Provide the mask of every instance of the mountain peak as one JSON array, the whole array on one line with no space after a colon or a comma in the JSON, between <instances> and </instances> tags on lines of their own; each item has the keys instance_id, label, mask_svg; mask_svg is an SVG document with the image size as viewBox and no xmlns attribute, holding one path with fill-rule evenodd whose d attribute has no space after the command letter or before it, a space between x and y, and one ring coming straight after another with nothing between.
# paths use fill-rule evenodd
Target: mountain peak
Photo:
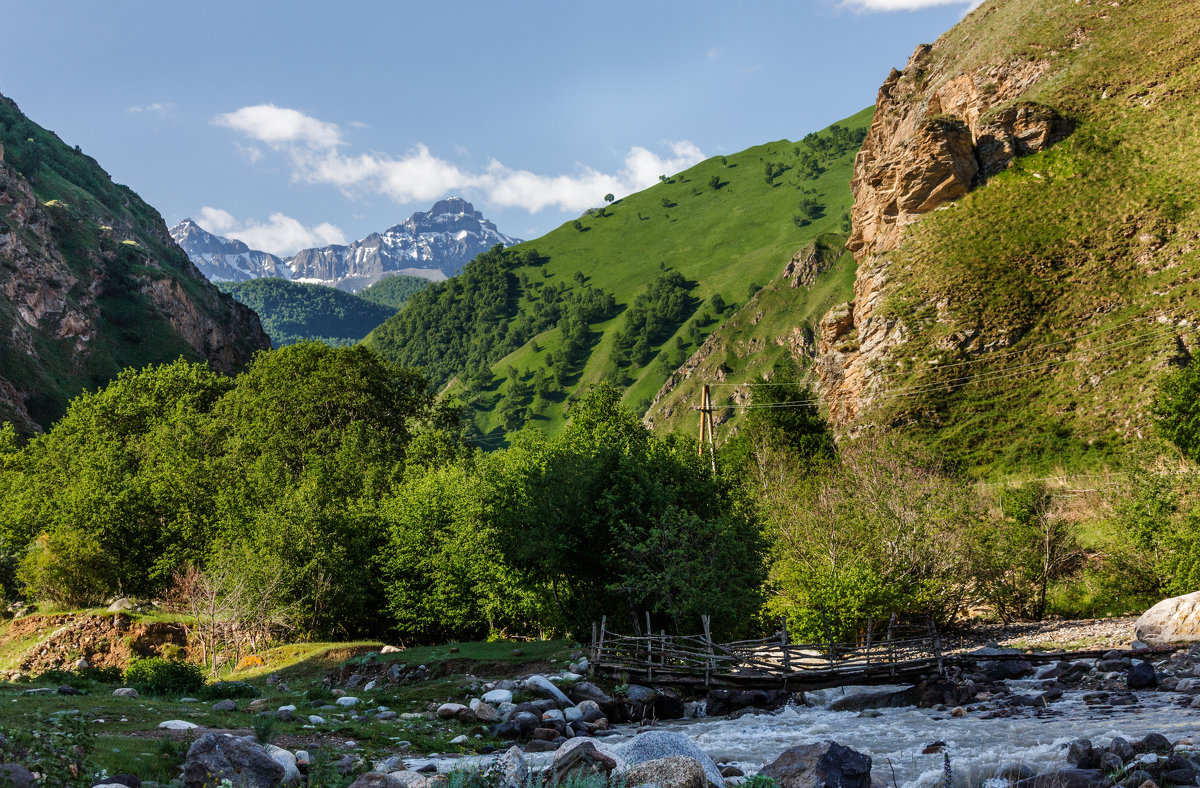
<instances>
[{"instance_id":1,"label":"mountain peak","mask_svg":"<svg viewBox=\"0 0 1200 788\"><path fill-rule=\"evenodd\" d=\"M427 213L422 215L430 217L449 214L456 215L464 214L477 218L481 218L481 214L476 211L471 203L460 197L451 197L437 201Z\"/></svg>"}]
</instances>

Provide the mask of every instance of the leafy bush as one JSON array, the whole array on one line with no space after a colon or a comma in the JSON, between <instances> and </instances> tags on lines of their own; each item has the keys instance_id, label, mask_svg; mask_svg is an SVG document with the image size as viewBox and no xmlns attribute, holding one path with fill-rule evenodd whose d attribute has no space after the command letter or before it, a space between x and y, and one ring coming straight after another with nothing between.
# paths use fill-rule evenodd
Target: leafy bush
<instances>
[{"instance_id":1,"label":"leafy bush","mask_svg":"<svg viewBox=\"0 0 1200 788\"><path fill-rule=\"evenodd\" d=\"M80 530L68 527L42 534L32 543L17 572L17 577L29 596L47 602L71 608L84 608L99 604L109 593L114 566L111 558L96 539Z\"/></svg>"},{"instance_id":2,"label":"leafy bush","mask_svg":"<svg viewBox=\"0 0 1200 788\"><path fill-rule=\"evenodd\" d=\"M34 682L61 685L67 685L78 689L82 689L97 684L114 684L122 681L122 673L120 669L115 667L100 668L88 667L70 671L54 669L40 673L34 678Z\"/></svg>"},{"instance_id":3,"label":"leafy bush","mask_svg":"<svg viewBox=\"0 0 1200 788\"><path fill-rule=\"evenodd\" d=\"M134 660L127 668L124 675L126 682L138 690L157 695L178 695L198 692L203 689L205 684L203 672L199 666L188 662L152 657Z\"/></svg>"}]
</instances>

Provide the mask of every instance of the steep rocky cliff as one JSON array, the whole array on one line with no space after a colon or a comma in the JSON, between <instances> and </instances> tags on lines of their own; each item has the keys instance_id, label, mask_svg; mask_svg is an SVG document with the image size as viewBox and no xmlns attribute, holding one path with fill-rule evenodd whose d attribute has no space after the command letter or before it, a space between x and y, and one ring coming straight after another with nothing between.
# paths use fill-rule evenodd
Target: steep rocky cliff
<instances>
[{"instance_id":1,"label":"steep rocky cliff","mask_svg":"<svg viewBox=\"0 0 1200 788\"><path fill-rule=\"evenodd\" d=\"M114 184L93 160L25 118L14 103L0 95L0 421L11 421L26 434L46 426L61 413L67 401L85 389L103 384L124 367L171 360L180 356L210 361L220 372L234 372L256 350L270 346L255 314L210 286L172 241L160 216L127 188Z\"/></svg>"},{"instance_id":2,"label":"steep rocky cliff","mask_svg":"<svg viewBox=\"0 0 1200 788\"><path fill-rule=\"evenodd\" d=\"M902 71L892 71L879 91L873 123L854 167L851 248L858 262L853 301L831 310L819 323L815 369L833 422L842 430L883 422L927 430L932 438L991 463L1001 440L982 438L986 425L1003 432L1005 423L1027 433L1003 451L1050 458L1081 454L1146 433L1146 408L1157 373L1186 357L1194 341L1197 259L1196 171L1185 154L1197 138L1199 20L1189 3L1155 0L1132 4L1093 0L990 0L932 45L919 46Z\"/></svg>"}]
</instances>

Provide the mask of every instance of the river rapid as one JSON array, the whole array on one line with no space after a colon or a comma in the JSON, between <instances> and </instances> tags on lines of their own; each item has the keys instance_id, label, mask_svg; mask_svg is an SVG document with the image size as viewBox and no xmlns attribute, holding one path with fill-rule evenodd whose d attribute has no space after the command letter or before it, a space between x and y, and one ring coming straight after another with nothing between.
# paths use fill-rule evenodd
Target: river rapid
<instances>
[{"instance_id":1,"label":"river rapid","mask_svg":"<svg viewBox=\"0 0 1200 788\"><path fill-rule=\"evenodd\" d=\"M987 719L977 713L953 719L948 712L908 707L867 712L831 711L826 706L844 693L877 692L882 688L846 688L808 694L810 706L789 706L777 712L750 714L735 719L705 718L658 723L656 729L684 732L717 761L734 763L750 776L790 747L829 739L872 756L874 777L898 788L932 788L944 779L944 752L949 755L956 788L983 785L1006 765L1025 764L1038 773L1066 767L1066 745L1077 738L1089 738L1099 745L1118 735L1132 742L1152 732L1163 733L1171 740L1190 739L1200 743L1200 710L1178 706L1176 693L1148 691L1135 693L1140 703L1129 706L1086 705L1082 692L1071 692L1045 709L1022 709L1012 716ZM1035 689L1041 683L1034 681L1010 681L1013 690ZM619 726L623 738L636 732L632 726ZM945 747L928 747L942 741ZM922 754L927 748L940 751Z\"/></svg>"}]
</instances>

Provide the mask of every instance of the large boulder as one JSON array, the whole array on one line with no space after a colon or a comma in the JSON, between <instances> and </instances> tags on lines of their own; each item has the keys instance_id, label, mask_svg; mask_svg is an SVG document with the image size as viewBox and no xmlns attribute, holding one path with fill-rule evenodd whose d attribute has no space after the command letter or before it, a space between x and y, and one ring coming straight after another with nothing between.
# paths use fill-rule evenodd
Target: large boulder
<instances>
[{"instance_id":1,"label":"large boulder","mask_svg":"<svg viewBox=\"0 0 1200 788\"><path fill-rule=\"evenodd\" d=\"M573 705L567 696L545 676L535 675L528 678L523 685L525 689L540 697L552 700L561 708Z\"/></svg>"},{"instance_id":2,"label":"large boulder","mask_svg":"<svg viewBox=\"0 0 1200 788\"><path fill-rule=\"evenodd\" d=\"M296 756L290 751L274 745L266 744L263 748L266 753L284 768L284 784L291 786L299 785L303 780L296 761Z\"/></svg>"},{"instance_id":3,"label":"large boulder","mask_svg":"<svg viewBox=\"0 0 1200 788\"><path fill-rule=\"evenodd\" d=\"M0 763L0 785L10 785L14 788L34 788L36 783L35 778L32 772L22 764L14 763Z\"/></svg>"},{"instance_id":4,"label":"large boulder","mask_svg":"<svg viewBox=\"0 0 1200 788\"><path fill-rule=\"evenodd\" d=\"M182 765L182 788L208 788L228 779L235 788L273 788L284 780L286 773L284 767L267 753L261 746L245 739L225 734L206 733L194 742L189 749Z\"/></svg>"},{"instance_id":5,"label":"large boulder","mask_svg":"<svg viewBox=\"0 0 1200 788\"><path fill-rule=\"evenodd\" d=\"M777 759L760 770L759 775L772 778L783 788L871 788L871 760L868 755L842 746L832 740L792 747L780 755Z\"/></svg>"},{"instance_id":6,"label":"large boulder","mask_svg":"<svg viewBox=\"0 0 1200 788\"><path fill-rule=\"evenodd\" d=\"M653 730L638 735L633 738L612 747L611 751L620 765L618 770L623 771L640 764L673 756L683 756L697 761L703 768L708 784L720 788L724 788L725 783L719 769L713 761L692 739L681 733ZM843 788L855 788L850 785Z\"/></svg>"},{"instance_id":7,"label":"large boulder","mask_svg":"<svg viewBox=\"0 0 1200 788\"><path fill-rule=\"evenodd\" d=\"M603 776L606 780L618 766L618 761L611 749L589 738L579 737L569 740L557 749L552 760L551 770L556 784L564 784L570 781L569 777L580 777L594 774Z\"/></svg>"},{"instance_id":8,"label":"large boulder","mask_svg":"<svg viewBox=\"0 0 1200 788\"><path fill-rule=\"evenodd\" d=\"M658 788L707 788L707 778L703 766L695 759L685 756L671 756L640 763L629 768L621 775L625 785L639 785L646 784L658 786Z\"/></svg>"},{"instance_id":9,"label":"large boulder","mask_svg":"<svg viewBox=\"0 0 1200 788\"><path fill-rule=\"evenodd\" d=\"M523 756L521 749L517 746L511 747L493 763L491 770L498 777L501 788L523 788L529 777L529 767Z\"/></svg>"},{"instance_id":10,"label":"large boulder","mask_svg":"<svg viewBox=\"0 0 1200 788\"><path fill-rule=\"evenodd\" d=\"M1200 591L1189 594L1166 599L1154 605L1139 618L1135 625L1135 638L1152 646L1183 642L1200 641Z\"/></svg>"}]
</instances>

